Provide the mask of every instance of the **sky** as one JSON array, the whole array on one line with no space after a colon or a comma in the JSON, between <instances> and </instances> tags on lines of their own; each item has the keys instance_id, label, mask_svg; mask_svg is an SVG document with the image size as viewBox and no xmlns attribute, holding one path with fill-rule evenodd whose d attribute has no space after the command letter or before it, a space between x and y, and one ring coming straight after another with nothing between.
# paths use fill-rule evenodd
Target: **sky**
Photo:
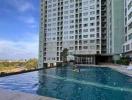
<instances>
[{"instance_id":1,"label":"sky","mask_svg":"<svg viewBox=\"0 0 132 100\"><path fill-rule=\"evenodd\" d=\"M39 37L38 39L39 31L39 0L0 0L0 60L11 59L22 59L37 58L38 56L38 43Z\"/></svg>"}]
</instances>

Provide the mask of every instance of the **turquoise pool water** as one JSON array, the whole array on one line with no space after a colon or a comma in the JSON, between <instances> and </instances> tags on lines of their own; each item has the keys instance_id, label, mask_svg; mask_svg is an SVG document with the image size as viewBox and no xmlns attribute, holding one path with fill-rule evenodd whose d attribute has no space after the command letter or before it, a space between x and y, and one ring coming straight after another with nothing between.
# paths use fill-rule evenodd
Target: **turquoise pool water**
<instances>
[{"instance_id":1,"label":"turquoise pool water","mask_svg":"<svg viewBox=\"0 0 132 100\"><path fill-rule=\"evenodd\" d=\"M71 68L67 67L63 68L55 68L44 70L38 72L34 72L23 74L0 78L0 88L1 88L16 90L40 95L52 97L65 100L132 100L132 78L115 71L109 68L104 68L86 67L82 67L79 69L73 71Z\"/></svg>"}]
</instances>

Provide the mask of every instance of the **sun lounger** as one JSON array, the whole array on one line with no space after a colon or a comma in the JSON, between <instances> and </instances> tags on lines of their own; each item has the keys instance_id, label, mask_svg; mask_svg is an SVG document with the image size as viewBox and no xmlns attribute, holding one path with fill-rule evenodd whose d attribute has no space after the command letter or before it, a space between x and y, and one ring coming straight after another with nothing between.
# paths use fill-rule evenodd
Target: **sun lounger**
<instances>
[{"instance_id":1,"label":"sun lounger","mask_svg":"<svg viewBox=\"0 0 132 100\"><path fill-rule=\"evenodd\" d=\"M132 66L128 66L127 68L128 70L132 70Z\"/></svg>"}]
</instances>

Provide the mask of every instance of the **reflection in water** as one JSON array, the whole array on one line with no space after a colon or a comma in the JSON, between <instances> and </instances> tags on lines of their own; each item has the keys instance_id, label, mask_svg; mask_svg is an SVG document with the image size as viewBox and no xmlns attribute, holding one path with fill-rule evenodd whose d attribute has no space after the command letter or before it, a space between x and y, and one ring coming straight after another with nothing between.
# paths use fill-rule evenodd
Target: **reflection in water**
<instances>
[{"instance_id":1,"label":"reflection in water","mask_svg":"<svg viewBox=\"0 0 132 100\"><path fill-rule=\"evenodd\" d=\"M108 68L84 68L86 67L80 68L80 72L76 71L74 71L70 68L66 67L63 68L57 68L49 69L44 71L40 71L39 74L39 87L37 91L38 94L41 95L53 97L60 99L67 100L131 100L132 94L132 82L129 81L132 79L132 78L129 77L112 70Z\"/></svg>"}]
</instances>

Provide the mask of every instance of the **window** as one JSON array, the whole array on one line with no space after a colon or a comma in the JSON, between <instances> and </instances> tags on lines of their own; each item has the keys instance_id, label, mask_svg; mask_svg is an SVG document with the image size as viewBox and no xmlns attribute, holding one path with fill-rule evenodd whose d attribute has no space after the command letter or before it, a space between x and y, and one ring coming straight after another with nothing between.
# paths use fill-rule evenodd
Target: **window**
<instances>
[{"instance_id":1,"label":"window","mask_svg":"<svg viewBox=\"0 0 132 100\"><path fill-rule=\"evenodd\" d=\"M70 23L74 23L74 20L70 20Z\"/></svg>"},{"instance_id":2,"label":"window","mask_svg":"<svg viewBox=\"0 0 132 100\"><path fill-rule=\"evenodd\" d=\"M90 31L91 32L95 31L95 29L93 28L91 28Z\"/></svg>"},{"instance_id":3,"label":"window","mask_svg":"<svg viewBox=\"0 0 132 100\"><path fill-rule=\"evenodd\" d=\"M70 31L70 34L73 34L74 32L75 31Z\"/></svg>"},{"instance_id":4,"label":"window","mask_svg":"<svg viewBox=\"0 0 132 100\"><path fill-rule=\"evenodd\" d=\"M128 19L131 19L132 17L132 12L128 15Z\"/></svg>"},{"instance_id":5,"label":"window","mask_svg":"<svg viewBox=\"0 0 132 100\"><path fill-rule=\"evenodd\" d=\"M88 35L83 35L84 38L88 38Z\"/></svg>"},{"instance_id":6,"label":"window","mask_svg":"<svg viewBox=\"0 0 132 100\"><path fill-rule=\"evenodd\" d=\"M68 16L64 16L65 19L68 19Z\"/></svg>"},{"instance_id":7,"label":"window","mask_svg":"<svg viewBox=\"0 0 132 100\"><path fill-rule=\"evenodd\" d=\"M90 43L95 43L95 40L90 40Z\"/></svg>"},{"instance_id":8,"label":"window","mask_svg":"<svg viewBox=\"0 0 132 100\"><path fill-rule=\"evenodd\" d=\"M73 1L75 0L70 0L71 3L75 2Z\"/></svg>"},{"instance_id":9,"label":"window","mask_svg":"<svg viewBox=\"0 0 132 100\"><path fill-rule=\"evenodd\" d=\"M91 8L89 9L95 9L95 6L93 5L89 7Z\"/></svg>"},{"instance_id":10,"label":"window","mask_svg":"<svg viewBox=\"0 0 132 100\"><path fill-rule=\"evenodd\" d=\"M84 29L83 32L88 32L88 29Z\"/></svg>"},{"instance_id":11,"label":"window","mask_svg":"<svg viewBox=\"0 0 132 100\"><path fill-rule=\"evenodd\" d=\"M64 6L65 9L68 9L68 6Z\"/></svg>"},{"instance_id":12,"label":"window","mask_svg":"<svg viewBox=\"0 0 132 100\"><path fill-rule=\"evenodd\" d=\"M70 18L74 18L74 15L70 15Z\"/></svg>"},{"instance_id":13,"label":"window","mask_svg":"<svg viewBox=\"0 0 132 100\"><path fill-rule=\"evenodd\" d=\"M68 4L68 1L65 1L65 4Z\"/></svg>"},{"instance_id":14,"label":"window","mask_svg":"<svg viewBox=\"0 0 132 100\"><path fill-rule=\"evenodd\" d=\"M74 39L74 36L70 36L70 39Z\"/></svg>"},{"instance_id":15,"label":"window","mask_svg":"<svg viewBox=\"0 0 132 100\"><path fill-rule=\"evenodd\" d=\"M95 14L95 11L91 11L90 14L91 15Z\"/></svg>"},{"instance_id":16,"label":"window","mask_svg":"<svg viewBox=\"0 0 132 100\"><path fill-rule=\"evenodd\" d=\"M70 28L74 28L74 25L71 25Z\"/></svg>"},{"instance_id":17,"label":"window","mask_svg":"<svg viewBox=\"0 0 132 100\"><path fill-rule=\"evenodd\" d=\"M88 42L89 41L84 41L84 44L87 44Z\"/></svg>"},{"instance_id":18,"label":"window","mask_svg":"<svg viewBox=\"0 0 132 100\"><path fill-rule=\"evenodd\" d=\"M64 14L68 14L68 11L64 11Z\"/></svg>"},{"instance_id":19,"label":"window","mask_svg":"<svg viewBox=\"0 0 132 100\"><path fill-rule=\"evenodd\" d=\"M82 48L87 49L88 49L88 46L85 46Z\"/></svg>"},{"instance_id":20,"label":"window","mask_svg":"<svg viewBox=\"0 0 132 100\"><path fill-rule=\"evenodd\" d=\"M90 37L95 37L95 34L90 34Z\"/></svg>"},{"instance_id":21,"label":"window","mask_svg":"<svg viewBox=\"0 0 132 100\"><path fill-rule=\"evenodd\" d=\"M85 18L82 20L87 21L88 21L88 18Z\"/></svg>"},{"instance_id":22,"label":"window","mask_svg":"<svg viewBox=\"0 0 132 100\"><path fill-rule=\"evenodd\" d=\"M73 47L68 48L71 50L72 50L75 48Z\"/></svg>"},{"instance_id":23,"label":"window","mask_svg":"<svg viewBox=\"0 0 132 100\"><path fill-rule=\"evenodd\" d=\"M90 26L94 26L94 23L90 23Z\"/></svg>"},{"instance_id":24,"label":"window","mask_svg":"<svg viewBox=\"0 0 132 100\"><path fill-rule=\"evenodd\" d=\"M74 13L74 10L70 10L70 13Z\"/></svg>"},{"instance_id":25,"label":"window","mask_svg":"<svg viewBox=\"0 0 132 100\"><path fill-rule=\"evenodd\" d=\"M86 12L82 14L84 15L82 16L87 16L88 14L88 12Z\"/></svg>"},{"instance_id":26,"label":"window","mask_svg":"<svg viewBox=\"0 0 132 100\"><path fill-rule=\"evenodd\" d=\"M127 51L130 50L130 45L128 45L130 44L126 45L126 49Z\"/></svg>"},{"instance_id":27,"label":"window","mask_svg":"<svg viewBox=\"0 0 132 100\"><path fill-rule=\"evenodd\" d=\"M132 21L128 26L129 31L132 27Z\"/></svg>"},{"instance_id":28,"label":"window","mask_svg":"<svg viewBox=\"0 0 132 100\"><path fill-rule=\"evenodd\" d=\"M84 24L84 27L87 27L88 25L89 24Z\"/></svg>"},{"instance_id":29,"label":"window","mask_svg":"<svg viewBox=\"0 0 132 100\"><path fill-rule=\"evenodd\" d=\"M132 6L132 1L131 1L128 6L128 11Z\"/></svg>"},{"instance_id":30,"label":"window","mask_svg":"<svg viewBox=\"0 0 132 100\"><path fill-rule=\"evenodd\" d=\"M132 38L132 33L128 35L128 39L131 40Z\"/></svg>"}]
</instances>

